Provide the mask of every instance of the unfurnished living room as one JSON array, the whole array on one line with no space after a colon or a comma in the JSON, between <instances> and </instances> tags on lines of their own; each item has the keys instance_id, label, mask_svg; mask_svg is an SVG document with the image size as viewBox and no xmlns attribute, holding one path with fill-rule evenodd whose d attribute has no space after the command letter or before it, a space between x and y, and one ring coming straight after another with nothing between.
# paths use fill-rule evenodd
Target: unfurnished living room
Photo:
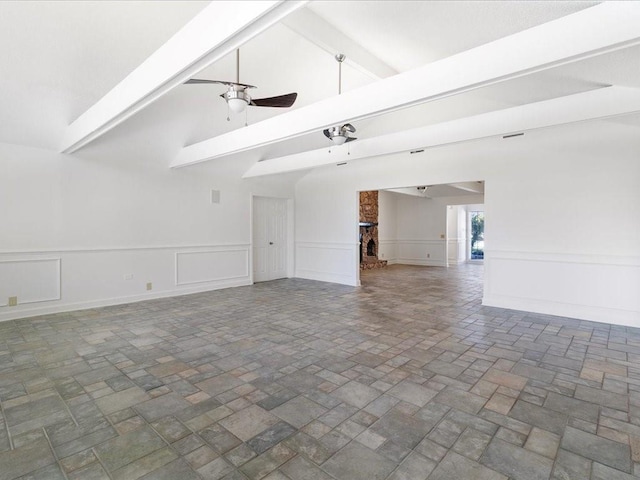
<instances>
[{"instance_id":1,"label":"unfurnished living room","mask_svg":"<svg viewBox=\"0 0 640 480\"><path fill-rule=\"evenodd\" d=\"M640 1L4 1L0 2L0 480L445 480L628 480L640 478Z\"/></svg>"}]
</instances>

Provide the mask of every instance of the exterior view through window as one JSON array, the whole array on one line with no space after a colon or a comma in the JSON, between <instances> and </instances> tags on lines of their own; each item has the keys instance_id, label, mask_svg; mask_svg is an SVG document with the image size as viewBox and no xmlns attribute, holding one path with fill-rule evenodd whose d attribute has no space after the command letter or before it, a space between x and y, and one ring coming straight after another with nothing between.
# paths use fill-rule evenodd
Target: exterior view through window
<instances>
[{"instance_id":1,"label":"exterior view through window","mask_svg":"<svg viewBox=\"0 0 640 480\"><path fill-rule=\"evenodd\" d=\"M470 211L471 231L471 249L470 260L484 260L484 211Z\"/></svg>"}]
</instances>

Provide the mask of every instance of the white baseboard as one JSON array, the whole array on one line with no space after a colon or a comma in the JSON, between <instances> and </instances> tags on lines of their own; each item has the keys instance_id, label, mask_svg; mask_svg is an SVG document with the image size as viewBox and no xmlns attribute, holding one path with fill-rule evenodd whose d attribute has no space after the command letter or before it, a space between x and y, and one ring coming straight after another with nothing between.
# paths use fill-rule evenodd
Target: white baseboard
<instances>
[{"instance_id":1,"label":"white baseboard","mask_svg":"<svg viewBox=\"0 0 640 480\"><path fill-rule=\"evenodd\" d=\"M323 272L311 270L296 270L296 278L300 278L340 284L352 286L359 286L356 280L353 276L349 275L345 275L333 273Z\"/></svg>"},{"instance_id":2,"label":"white baseboard","mask_svg":"<svg viewBox=\"0 0 640 480\"><path fill-rule=\"evenodd\" d=\"M435 260L427 259L420 259L402 258L398 258L395 263L404 265L423 266L427 266L446 267L447 265L446 261L434 259Z\"/></svg>"}]
</instances>

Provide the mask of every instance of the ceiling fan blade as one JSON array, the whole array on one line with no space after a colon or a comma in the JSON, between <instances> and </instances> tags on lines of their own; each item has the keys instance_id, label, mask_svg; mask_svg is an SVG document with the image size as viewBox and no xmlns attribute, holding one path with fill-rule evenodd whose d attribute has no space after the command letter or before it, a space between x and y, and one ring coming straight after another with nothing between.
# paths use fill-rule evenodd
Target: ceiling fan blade
<instances>
[{"instance_id":1,"label":"ceiling fan blade","mask_svg":"<svg viewBox=\"0 0 640 480\"><path fill-rule=\"evenodd\" d=\"M190 79L183 83L188 84L222 84L228 86L239 86L245 88L256 88L255 86L251 85L234 82L226 81L213 80L203 79Z\"/></svg>"},{"instance_id":2,"label":"ceiling fan blade","mask_svg":"<svg viewBox=\"0 0 640 480\"><path fill-rule=\"evenodd\" d=\"M355 137L347 137L346 141L344 142L347 143L358 139Z\"/></svg>"},{"instance_id":3,"label":"ceiling fan blade","mask_svg":"<svg viewBox=\"0 0 640 480\"><path fill-rule=\"evenodd\" d=\"M354 126L348 123L342 126L342 128L351 132L351 133L355 133L356 131L356 130Z\"/></svg>"},{"instance_id":4,"label":"ceiling fan blade","mask_svg":"<svg viewBox=\"0 0 640 480\"><path fill-rule=\"evenodd\" d=\"M270 107L287 108L292 106L296 100L297 96L297 93L289 93L289 94L272 97L256 99L251 99L250 105L254 106L265 107Z\"/></svg>"}]
</instances>

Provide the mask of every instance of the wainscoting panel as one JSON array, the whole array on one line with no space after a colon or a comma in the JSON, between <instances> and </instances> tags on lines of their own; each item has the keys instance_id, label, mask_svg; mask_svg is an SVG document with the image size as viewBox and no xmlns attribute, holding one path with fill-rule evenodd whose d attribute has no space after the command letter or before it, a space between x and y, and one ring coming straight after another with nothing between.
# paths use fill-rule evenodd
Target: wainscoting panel
<instances>
[{"instance_id":1,"label":"wainscoting panel","mask_svg":"<svg viewBox=\"0 0 640 480\"><path fill-rule=\"evenodd\" d=\"M487 252L485 259L485 292L482 304L596 321L640 327L640 257L629 257L511 252Z\"/></svg>"},{"instance_id":2,"label":"wainscoting panel","mask_svg":"<svg viewBox=\"0 0 640 480\"><path fill-rule=\"evenodd\" d=\"M296 277L331 282L349 285L357 285L356 271L359 267L358 244L310 242L298 242L296 246Z\"/></svg>"},{"instance_id":3,"label":"wainscoting panel","mask_svg":"<svg viewBox=\"0 0 640 480\"><path fill-rule=\"evenodd\" d=\"M397 263L408 265L437 266L446 266L447 262L446 255L445 240L397 240L398 250L398 254Z\"/></svg>"},{"instance_id":4,"label":"wainscoting panel","mask_svg":"<svg viewBox=\"0 0 640 480\"><path fill-rule=\"evenodd\" d=\"M226 250L198 251L194 252L180 252L176 253L176 285L184 285L223 280L228 280L241 278L249 276L249 253L247 249L228 249Z\"/></svg>"},{"instance_id":5,"label":"wainscoting panel","mask_svg":"<svg viewBox=\"0 0 640 480\"><path fill-rule=\"evenodd\" d=\"M398 249L398 245L396 240L379 240L379 252L378 256L380 260L387 260L389 265L397 263Z\"/></svg>"},{"instance_id":6,"label":"wainscoting panel","mask_svg":"<svg viewBox=\"0 0 640 480\"><path fill-rule=\"evenodd\" d=\"M0 260L0 305L7 306L9 297L17 297L18 304L26 304L57 300L61 299L61 258L35 258L30 259Z\"/></svg>"},{"instance_id":7,"label":"wainscoting panel","mask_svg":"<svg viewBox=\"0 0 640 480\"><path fill-rule=\"evenodd\" d=\"M449 265L453 266L458 265L465 262L466 250L465 239L449 238L448 241L448 251L447 260Z\"/></svg>"},{"instance_id":8,"label":"wainscoting panel","mask_svg":"<svg viewBox=\"0 0 640 480\"><path fill-rule=\"evenodd\" d=\"M58 251L20 252L0 252L0 321L120 304L246 285L251 283L249 263L250 259L250 244L239 244L213 245L148 246L116 248L71 249ZM9 305L9 297L18 296L17 305Z\"/></svg>"}]
</instances>

